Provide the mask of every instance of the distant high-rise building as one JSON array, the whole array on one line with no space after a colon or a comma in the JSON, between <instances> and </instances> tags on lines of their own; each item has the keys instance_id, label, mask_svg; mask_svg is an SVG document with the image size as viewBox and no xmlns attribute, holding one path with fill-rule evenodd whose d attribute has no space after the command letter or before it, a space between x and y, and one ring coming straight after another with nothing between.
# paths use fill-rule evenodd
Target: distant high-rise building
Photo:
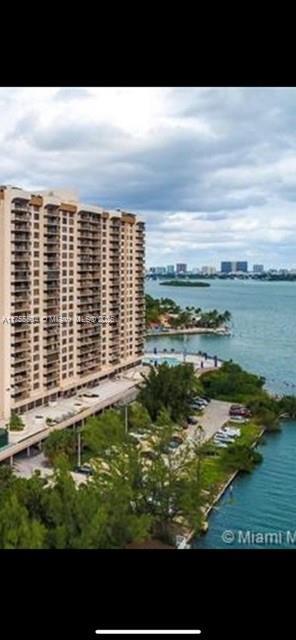
<instances>
[{"instance_id":1,"label":"distant high-rise building","mask_svg":"<svg viewBox=\"0 0 296 640\"><path fill-rule=\"evenodd\" d=\"M176 266L176 272L177 274L186 273L187 271L187 264L185 263L177 263Z\"/></svg>"},{"instance_id":2,"label":"distant high-rise building","mask_svg":"<svg viewBox=\"0 0 296 640\"><path fill-rule=\"evenodd\" d=\"M216 272L216 268L213 266L202 266L201 271L202 274L205 275L214 275Z\"/></svg>"},{"instance_id":3,"label":"distant high-rise building","mask_svg":"<svg viewBox=\"0 0 296 640\"><path fill-rule=\"evenodd\" d=\"M262 264L254 264L253 267L253 273L263 273L264 271L264 265Z\"/></svg>"},{"instance_id":4,"label":"distant high-rise building","mask_svg":"<svg viewBox=\"0 0 296 640\"><path fill-rule=\"evenodd\" d=\"M155 267L155 274L160 275L165 275L166 273L166 268L164 267Z\"/></svg>"},{"instance_id":5,"label":"distant high-rise building","mask_svg":"<svg viewBox=\"0 0 296 640\"><path fill-rule=\"evenodd\" d=\"M175 273L175 269L174 265L168 265L166 269L167 274L173 274Z\"/></svg>"},{"instance_id":6,"label":"distant high-rise building","mask_svg":"<svg viewBox=\"0 0 296 640\"><path fill-rule=\"evenodd\" d=\"M228 261L224 262L225 261L221 262L221 273L233 273L240 272L247 273L248 271L248 262L246 261L231 261L233 262Z\"/></svg>"},{"instance_id":7,"label":"distant high-rise building","mask_svg":"<svg viewBox=\"0 0 296 640\"><path fill-rule=\"evenodd\" d=\"M238 261L235 263L236 265L235 271L237 272L241 272L246 273L248 272L248 262L246 261Z\"/></svg>"},{"instance_id":8,"label":"distant high-rise building","mask_svg":"<svg viewBox=\"0 0 296 640\"><path fill-rule=\"evenodd\" d=\"M233 263L229 261L222 261L221 264L221 273L227 274L232 272L233 268Z\"/></svg>"}]
</instances>

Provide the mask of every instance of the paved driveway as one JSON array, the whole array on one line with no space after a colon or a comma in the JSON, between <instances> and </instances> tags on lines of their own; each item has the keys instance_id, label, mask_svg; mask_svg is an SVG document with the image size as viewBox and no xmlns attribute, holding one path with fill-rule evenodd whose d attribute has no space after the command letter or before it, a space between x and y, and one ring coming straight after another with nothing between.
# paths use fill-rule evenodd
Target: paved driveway
<instances>
[{"instance_id":1,"label":"paved driveway","mask_svg":"<svg viewBox=\"0 0 296 640\"><path fill-rule=\"evenodd\" d=\"M203 429L203 432L201 437L202 441L206 441L213 437L216 432L222 427L229 418L229 409L232 403L215 400L211 400L211 401L199 417L199 425L201 425ZM190 436L191 436L197 439L198 437L198 431L195 426L190 427Z\"/></svg>"}]
</instances>

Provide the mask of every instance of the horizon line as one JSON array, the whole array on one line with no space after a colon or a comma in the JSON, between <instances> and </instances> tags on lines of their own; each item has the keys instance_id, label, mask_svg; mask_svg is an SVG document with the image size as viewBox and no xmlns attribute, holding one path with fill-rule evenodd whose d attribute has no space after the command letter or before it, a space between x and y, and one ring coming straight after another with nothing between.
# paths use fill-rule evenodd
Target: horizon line
<instances>
[{"instance_id":1,"label":"horizon line","mask_svg":"<svg viewBox=\"0 0 296 640\"><path fill-rule=\"evenodd\" d=\"M201 634L201 630L199 629L194 630L190 629L184 630L172 630L162 629L158 630L154 629L149 630L145 629L139 630L127 630L123 629L113 630L109 629L103 630L98 629L94 632L97 634L116 635L137 635L135 634L150 635L192 635Z\"/></svg>"}]
</instances>

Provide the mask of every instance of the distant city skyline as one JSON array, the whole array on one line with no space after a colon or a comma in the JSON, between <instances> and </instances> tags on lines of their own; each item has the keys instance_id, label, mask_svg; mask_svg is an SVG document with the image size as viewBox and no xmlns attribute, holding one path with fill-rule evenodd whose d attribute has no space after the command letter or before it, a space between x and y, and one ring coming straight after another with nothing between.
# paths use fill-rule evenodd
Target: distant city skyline
<instances>
[{"instance_id":1,"label":"distant city skyline","mask_svg":"<svg viewBox=\"0 0 296 640\"><path fill-rule=\"evenodd\" d=\"M199 274L197 273L212 275L215 273L220 273L224 271L224 273L245 272L258 274L269 271L287 271L296 272L296 267L287 268L283 266L277 267L272 266L268 267L261 263L248 264L248 261L223 261L218 265L200 265L191 266L183 262L186 268L185 270L177 270L177 263L170 265L161 265L159 264L150 266L146 265L146 271L154 273L158 275L170 274L169 273L178 275L178 273L185 274ZM231 265L231 268L222 269L222 264L227 265Z\"/></svg>"}]
</instances>

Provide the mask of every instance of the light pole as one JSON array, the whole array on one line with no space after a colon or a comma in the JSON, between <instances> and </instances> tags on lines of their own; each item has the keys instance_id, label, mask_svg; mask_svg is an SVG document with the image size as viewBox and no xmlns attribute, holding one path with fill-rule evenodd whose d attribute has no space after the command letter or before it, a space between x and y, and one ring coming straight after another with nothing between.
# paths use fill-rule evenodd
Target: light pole
<instances>
[{"instance_id":1,"label":"light pole","mask_svg":"<svg viewBox=\"0 0 296 640\"><path fill-rule=\"evenodd\" d=\"M186 361L186 357L187 351L186 347L187 339L187 335L184 334L183 341L183 360L184 364Z\"/></svg>"},{"instance_id":2,"label":"light pole","mask_svg":"<svg viewBox=\"0 0 296 640\"><path fill-rule=\"evenodd\" d=\"M81 465L81 430L78 426L77 433L77 466L80 467ZM84 419L82 422L82 429L84 425Z\"/></svg>"},{"instance_id":3,"label":"light pole","mask_svg":"<svg viewBox=\"0 0 296 640\"><path fill-rule=\"evenodd\" d=\"M77 466L80 467L81 465L81 434L80 430L78 430L77 439Z\"/></svg>"},{"instance_id":4,"label":"light pole","mask_svg":"<svg viewBox=\"0 0 296 640\"><path fill-rule=\"evenodd\" d=\"M119 407L123 407L124 409L124 418L125 434L128 435L128 403L122 403L124 402L118 404Z\"/></svg>"}]
</instances>

